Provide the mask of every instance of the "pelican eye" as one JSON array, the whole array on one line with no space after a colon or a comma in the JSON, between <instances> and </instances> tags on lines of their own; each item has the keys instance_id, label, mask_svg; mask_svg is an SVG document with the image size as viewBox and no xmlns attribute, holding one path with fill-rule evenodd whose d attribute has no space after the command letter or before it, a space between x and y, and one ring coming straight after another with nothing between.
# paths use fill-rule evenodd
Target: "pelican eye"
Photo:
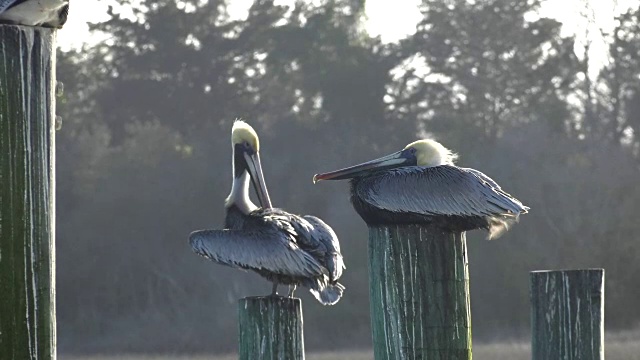
<instances>
[{"instance_id":1,"label":"pelican eye","mask_svg":"<svg viewBox=\"0 0 640 360\"><path fill-rule=\"evenodd\" d=\"M416 149L412 147L413 148L409 148L409 150L410 154L415 155L417 151Z\"/></svg>"}]
</instances>

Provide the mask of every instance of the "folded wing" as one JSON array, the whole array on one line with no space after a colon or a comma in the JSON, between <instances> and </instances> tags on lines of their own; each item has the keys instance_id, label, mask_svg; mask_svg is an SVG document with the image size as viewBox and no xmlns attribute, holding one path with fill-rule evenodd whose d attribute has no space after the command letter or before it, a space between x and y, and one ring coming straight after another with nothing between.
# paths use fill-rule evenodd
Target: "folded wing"
<instances>
[{"instance_id":1,"label":"folded wing","mask_svg":"<svg viewBox=\"0 0 640 360\"><path fill-rule=\"evenodd\" d=\"M327 275L326 269L308 253L303 250L286 234L275 231L270 232L251 230L202 230L191 233L189 240L194 252L215 262L229 266L257 270L264 270L278 274L297 277L311 277L323 275Z\"/></svg>"},{"instance_id":2,"label":"folded wing","mask_svg":"<svg viewBox=\"0 0 640 360\"><path fill-rule=\"evenodd\" d=\"M323 249L324 247L324 259L332 281L335 281L340 278L345 267L343 258L341 254L339 240L332 228L320 219L314 216L307 215L303 217L312 227L312 230L307 233L305 237L306 237L312 242L320 244Z\"/></svg>"},{"instance_id":3,"label":"folded wing","mask_svg":"<svg viewBox=\"0 0 640 360\"><path fill-rule=\"evenodd\" d=\"M455 166L444 165L433 167L408 167L386 172L382 175L368 178L363 181L370 182L368 186L358 187L365 192L360 194L362 199L375 207L399 213L407 212L425 215L439 216L443 215L458 216L505 216L517 218L519 214L526 213L527 209L522 203L505 192L491 179L477 170L460 168Z\"/></svg>"},{"instance_id":4,"label":"folded wing","mask_svg":"<svg viewBox=\"0 0 640 360\"><path fill-rule=\"evenodd\" d=\"M0 13L1 13L8 9L21 3L27 1L25 0L0 0Z\"/></svg>"}]
</instances>

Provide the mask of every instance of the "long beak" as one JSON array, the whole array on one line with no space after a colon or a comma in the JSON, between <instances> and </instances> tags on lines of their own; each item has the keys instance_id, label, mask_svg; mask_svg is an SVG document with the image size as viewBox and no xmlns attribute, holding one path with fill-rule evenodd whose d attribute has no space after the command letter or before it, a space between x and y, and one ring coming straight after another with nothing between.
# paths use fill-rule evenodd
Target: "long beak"
<instances>
[{"instance_id":1,"label":"long beak","mask_svg":"<svg viewBox=\"0 0 640 360\"><path fill-rule=\"evenodd\" d=\"M313 182L315 183L320 180L337 180L348 179L360 176L373 171L399 167L409 162L409 160L403 156L403 152L400 151L374 160L372 160L361 164L330 172L314 175Z\"/></svg>"},{"instance_id":2,"label":"long beak","mask_svg":"<svg viewBox=\"0 0 640 360\"><path fill-rule=\"evenodd\" d=\"M257 152L252 155L245 153L243 154L246 161L247 165L250 175L252 181L259 201L262 208L272 208L272 206L266 186L261 165L260 158Z\"/></svg>"}]
</instances>

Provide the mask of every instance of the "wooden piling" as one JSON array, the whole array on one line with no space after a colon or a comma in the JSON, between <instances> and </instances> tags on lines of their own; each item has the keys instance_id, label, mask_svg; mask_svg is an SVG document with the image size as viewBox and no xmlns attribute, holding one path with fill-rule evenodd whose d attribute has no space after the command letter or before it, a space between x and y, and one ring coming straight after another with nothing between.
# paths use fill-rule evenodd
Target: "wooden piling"
<instances>
[{"instance_id":1,"label":"wooden piling","mask_svg":"<svg viewBox=\"0 0 640 360\"><path fill-rule=\"evenodd\" d=\"M370 302L375 360L427 359L432 360L467 360L472 358L471 324L468 263L465 233L451 233L419 225L369 226Z\"/></svg>"},{"instance_id":2,"label":"wooden piling","mask_svg":"<svg viewBox=\"0 0 640 360\"><path fill-rule=\"evenodd\" d=\"M304 360L303 318L300 298L266 296L264 297L248 297L239 300L239 360L278 360L282 359L293 360Z\"/></svg>"},{"instance_id":3,"label":"wooden piling","mask_svg":"<svg viewBox=\"0 0 640 360\"><path fill-rule=\"evenodd\" d=\"M55 52L55 31L50 29L5 25L0 25L0 359L55 359L56 344L55 289L54 206L55 190L54 186Z\"/></svg>"},{"instance_id":4,"label":"wooden piling","mask_svg":"<svg viewBox=\"0 0 640 360\"><path fill-rule=\"evenodd\" d=\"M591 269L589 270L535 271L530 273L530 287L532 330L532 360L556 359L571 360L604 360L604 269Z\"/></svg>"}]
</instances>

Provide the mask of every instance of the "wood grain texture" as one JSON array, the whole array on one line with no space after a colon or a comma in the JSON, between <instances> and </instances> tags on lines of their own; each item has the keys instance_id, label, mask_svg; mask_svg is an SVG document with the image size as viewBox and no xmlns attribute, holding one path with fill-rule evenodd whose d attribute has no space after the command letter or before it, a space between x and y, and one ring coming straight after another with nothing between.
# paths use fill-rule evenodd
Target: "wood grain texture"
<instances>
[{"instance_id":1,"label":"wood grain texture","mask_svg":"<svg viewBox=\"0 0 640 360\"><path fill-rule=\"evenodd\" d=\"M604 360L604 269L590 269L588 270L536 271L530 273L530 287L532 330L532 359L537 360L555 359L562 360Z\"/></svg>"},{"instance_id":2,"label":"wood grain texture","mask_svg":"<svg viewBox=\"0 0 640 360\"><path fill-rule=\"evenodd\" d=\"M438 360L471 359L471 325L468 263L465 233L449 233L434 228L416 225L370 226L369 244L370 300L375 360L433 359Z\"/></svg>"},{"instance_id":3,"label":"wood grain texture","mask_svg":"<svg viewBox=\"0 0 640 360\"><path fill-rule=\"evenodd\" d=\"M0 359L55 359L56 350L54 211L54 134L55 32L50 29L4 25L0 25L0 300Z\"/></svg>"},{"instance_id":4,"label":"wood grain texture","mask_svg":"<svg viewBox=\"0 0 640 360\"><path fill-rule=\"evenodd\" d=\"M263 297L247 297L239 300L239 360L277 360L281 359L294 360L304 360L303 320L301 302L299 298L292 298L269 296Z\"/></svg>"}]
</instances>

